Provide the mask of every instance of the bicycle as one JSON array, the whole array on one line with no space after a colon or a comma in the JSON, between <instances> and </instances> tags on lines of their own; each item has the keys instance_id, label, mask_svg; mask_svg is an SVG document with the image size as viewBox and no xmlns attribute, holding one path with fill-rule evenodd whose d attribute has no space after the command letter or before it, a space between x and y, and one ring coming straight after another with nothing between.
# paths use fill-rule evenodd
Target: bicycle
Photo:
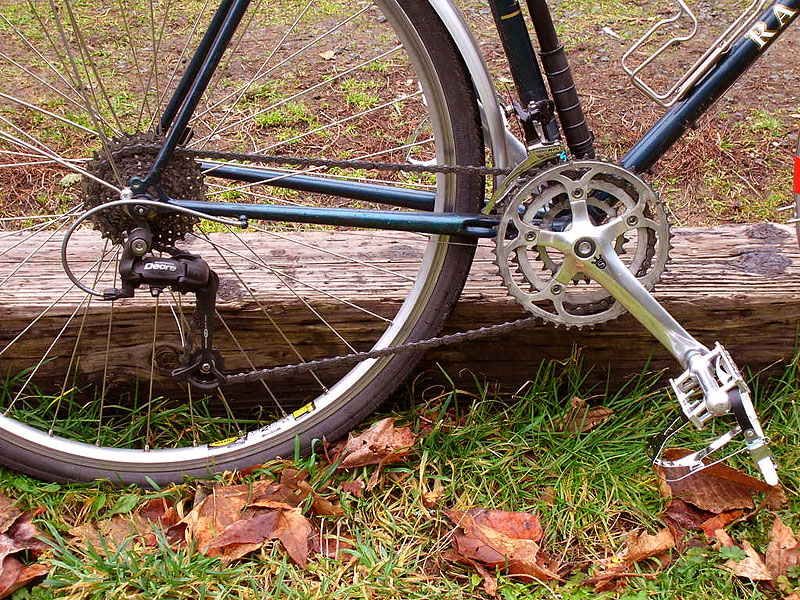
<instances>
[{"instance_id":1,"label":"bicycle","mask_svg":"<svg viewBox=\"0 0 800 600\"><path fill-rule=\"evenodd\" d=\"M800 10L800 0L754 1L673 89L658 93L641 77L641 64L626 66L637 85L669 109L617 165L598 160L566 59L545 0L527 0L540 51L538 60L517 0L490 1L519 98L514 110L504 111L467 25L449 0L383 0L375 3L271 3L223 0L213 13L206 4L120 0L99 4L50 1L45 5L7 1L2 10L4 83L0 96L0 149L6 210L0 235L0 304L15 326L3 329L0 355L7 377L0 420L0 462L43 479L155 484L235 468L308 449L315 439L339 437L372 412L404 380L426 348L519 326L517 322L436 338L464 283L478 238L493 238L502 281L534 318L572 325L597 325L629 311L674 355L686 372L673 383L685 421L701 428L714 417L733 414L733 426L704 449L668 466L696 472L712 452L740 438L769 483L778 483L767 442L738 369L720 345L708 350L673 320L649 294L664 268L670 245L665 211L641 176L792 23ZM394 261L377 264L371 258L376 244ZM508 118L522 125L523 142L509 132ZM316 80L306 90L295 90L297 80ZM496 180L488 203L484 179ZM392 297L371 297L377 284ZM693 16L690 7L678 0L681 14ZM355 270L370 282L347 279Z\"/></svg>"}]
</instances>

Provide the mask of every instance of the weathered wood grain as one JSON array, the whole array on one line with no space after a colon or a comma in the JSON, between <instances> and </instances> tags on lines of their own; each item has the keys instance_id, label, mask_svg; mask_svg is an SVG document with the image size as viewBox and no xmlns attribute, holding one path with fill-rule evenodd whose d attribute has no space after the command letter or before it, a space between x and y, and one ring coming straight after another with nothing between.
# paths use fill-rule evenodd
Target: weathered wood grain
<instances>
[{"instance_id":1,"label":"weathered wood grain","mask_svg":"<svg viewBox=\"0 0 800 600\"><path fill-rule=\"evenodd\" d=\"M348 255L364 263L352 263L345 269L333 268L337 258L312 249L326 233L286 234L309 245L289 244L275 236L252 235L247 238L249 249L232 255L242 279L228 278L222 282L218 307L227 324L237 332L237 341L255 358L293 363L292 352L263 332L276 317L305 359L347 352L340 341L307 326L316 319L301 307L312 296L315 308L336 321L336 327L356 349L364 349L381 315L390 315L399 302L421 253L422 238L411 236L396 240L387 232L354 232L343 238ZM758 369L793 356L800 312L800 254L791 228L767 224L754 226L727 226L710 229L677 228L670 267L655 295L683 325L705 343L723 342L740 365ZM497 338L437 349L426 356L420 369L439 363L452 373L464 369L512 387L530 378L544 358L566 358L578 346L586 364L604 376L608 370L615 381L642 370L648 360L650 369L674 368L675 363L632 318L626 317L592 330L567 330L541 325ZM0 347L5 347L30 320L46 311L36 324L36 334L23 336L0 356L4 372L27 368L39 360L69 314L77 315L61 343L68 349L77 331L76 323L83 323L80 370L91 380L103 376L107 326L104 321L83 317L105 308L97 301L81 305L82 294L69 289L58 259L60 236L42 240L43 249L28 258L23 246L4 252L4 265L24 262L24 267L2 281L0 308ZM445 331L452 332L524 317L522 309L507 294L492 262L491 242L482 242L466 287ZM145 376L151 358L153 300L144 292L134 299L117 303L114 315L115 353L128 367L126 376ZM104 246L91 232L79 232L72 248L74 272L84 273ZM157 354L165 373L181 349L176 331L159 335ZM40 372L58 380L69 364L70 352L53 352ZM225 266L207 243L197 239L188 249L203 254L216 269ZM226 359L229 369L246 368L244 360L228 341ZM113 285L113 262L109 260L107 269L96 287ZM214 244L228 248L236 244L230 235L216 234ZM170 321L169 302L161 302L162 316ZM66 300L47 310L54 299ZM262 289L257 299L249 292ZM344 298L359 310L339 301Z\"/></svg>"}]
</instances>

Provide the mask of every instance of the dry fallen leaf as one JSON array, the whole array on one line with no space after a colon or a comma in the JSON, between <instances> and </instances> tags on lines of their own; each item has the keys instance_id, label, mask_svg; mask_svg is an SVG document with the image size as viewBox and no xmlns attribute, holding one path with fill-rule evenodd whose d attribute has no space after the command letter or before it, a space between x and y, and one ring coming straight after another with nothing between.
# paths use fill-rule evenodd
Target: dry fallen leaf
<instances>
[{"instance_id":1,"label":"dry fallen leaf","mask_svg":"<svg viewBox=\"0 0 800 600\"><path fill-rule=\"evenodd\" d=\"M14 501L4 496L0 496L0 533L5 533L11 526L24 512L16 507Z\"/></svg>"},{"instance_id":2,"label":"dry fallen leaf","mask_svg":"<svg viewBox=\"0 0 800 600\"><path fill-rule=\"evenodd\" d=\"M453 543L458 556L468 561L477 561L488 567L507 567L510 574L518 577L535 580L561 580L540 554L538 542L542 536L543 532L537 516L529 513L476 509L461 511L445 511L445 515L458 527L453 536Z\"/></svg>"},{"instance_id":3,"label":"dry fallen leaf","mask_svg":"<svg viewBox=\"0 0 800 600\"><path fill-rule=\"evenodd\" d=\"M700 524L700 528L709 539L713 539L715 531L722 530L735 520L741 517L744 513L740 510L721 513L710 518Z\"/></svg>"},{"instance_id":4,"label":"dry fallen leaf","mask_svg":"<svg viewBox=\"0 0 800 600\"><path fill-rule=\"evenodd\" d=\"M707 511L703 511L679 499L674 498L669 501L662 517L663 522L672 532L676 542L676 546L680 552L684 549L684 539L686 531L695 531L700 529L703 523L715 515Z\"/></svg>"},{"instance_id":5,"label":"dry fallen leaf","mask_svg":"<svg viewBox=\"0 0 800 600\"><path fill-rule=\"evenodd\" d=\"M596 592L613 590L624 585L627 579L633 577L653 578L655 573L640 573L630 572L633 565L644 560L662 555L676 545L675 539L672 532L669 528L665 528L653 536L644 532L638 533L634 532L629 535L628 542L624 549L606 561L607 567L585 580L584 585L593 586Z\"/></svg>"},{"instance_id":6,"label":"dry fallen leaf","mask_svg":"<svg viewBox=\"0 0 800 600\"><path fill-rule=\"evenodd\" d=\"M663 553L675 546L675 541L673 535L669 529L665 528L655 535L651 535L644 532L640 534L634 534L630 537L627 550L624 559L627 564L631 565L646 559Z\"/></svg>"},{"instance_id":7,"label":"dry fallen leaf","mask_svg":"<svg viewBox=\"0 0 800 600\"><path fill-rule=\"evenodd\" d=\"M84 549L90 546L103 556L108 552L115 553L119 548L136 539L143 540L145 535L152 534L150 522L139 515L132 514L130 515L118 515L112 518L84 524L72 528L67 532L75 545Z\"/></svg>"},{"instance_id":8,"label":"dry fallen leaf","mask_svg":"<svg viewBox=\"0 0 800 600\"><path fill-rule=\"evenodd\" d=\"M241 519L231 524L222 532L207 543L200 551L209 556L218 556L227 561L238 559L259 548L267 541L271 540L274 536L274 532L278 518L279 510L267 510L246 519Z\"/></svg>"},{"instance_id":9,"label":"dry fallen leaf","mask_svg":"<svg viewBox=\"0 0 800 600\"><path fill-rule=\"evenodd\" d=\"M750 509L754 508L753 493L765 492L769 500L777 501L782 491L758 479L751 477L722 464L717 464L704 469L678 481L663 481L662 492L665 497L679 498L699 508L716 514L737 509ZM670 448L663 453L666 460L675 460L689 454L688 450ZM681 477L688 471L684 468L663 468L663 475L667 478Z\"/></svg>"},{"instance_id":10,"label":"dry fallen leaf","mask_svg":"<svg viewBox=\"0 0 800 600\"><path fill-rule=\"evenodd\" d=\"M421 497L424 508L432 508L436 506L444 493L444 488L435 488L434 490L428 491L423 493Z\"/></svg>"},{"instance_id":11,"label":"dry fallen leaf","mask_svg":"<svg viewBox=\"0 0 800 600\"><path fill-rule=\"evenodd\" d=\"M196 540L198 549L203 552L213 539L224 531L228 527L242 518L244 509L256 498L260 498L265 492L270 482L260 481L250 485L246 484L230 486L218 486L212 489L210 493L195 503L194 507L180 522L186 524L186 541Z\"/></svg>"},{"instance_id":12,"label":"dry fallen leaf","mask_svg":"<svg viewBox=\"0 0 800 600\"><path fill-rule=\"evenodd\" d=\"M720 529L713 532L713 537L717 543L717 547L729 548L737 545L728 533L721 529Z\"/></svg>"},{"instance_id":13,"label":"dry fallen leaf","mask_svg":"<svg viewBox=\"0 0 800 600\"><path fill-rule=\"evenodd\" d=\"M723 566L733 572L736 576L749 579L752 581L768 581L772 580L772 576L760 556L747 541L743 541L741 546L747 556L740 561L728 560Z\"/></svg>"},{"instance_id":14,"label":"dry fallen leaf","mask_svg":"<svg viewBox=\"0 0 800 600\"><path fill-rule=\"evenodd\" d=\"M591 430L604 421L609 419L614 415L614 411L609 408L599 406L595 407L589 407L584 399L574 396L570 402L571 406L571 410L561 418L556 421L555 425L558 430L574 433L585 433Z\"/></svg>"},{"instance_id":15,"label":"dry fallen leaf","mask_svg":"<svg viewBox=\"0 0 800 600\"><path fill-rule=\"evenodd\" d=\"M407 456L416 439L412 431L407 427L395 428L393 418L386 418L377 422L364 432L356 436L350 435L347 441L342 445L333 448L332 455L334 460L341 459L338 469L350 468L398 461Z\"/></svg>"},{"instance_id":16,"label":"dry fallen leaf","mask_svg":"<svg viewBox=\"0 0 800 600\"><path fill-rule=\"evenodd\" d=\"M787 575L788 569L797 566L800 562L800 550L798 547L798 542L792 530L784 524L780 518L776 516L770 535L770 541L766 551L765 561L767 569L774 579L782 575Z\"/></svg>"},{"instance_id":17,"label":"dry fallen leaf","mask_svg":"<svg viewBox=\"0 0 800 600\"><path fill-rule=\"evenodd\" d=\"M320 53L319 54L320 57L324 60L328 61L332 60L335 56L336 52L332 50L328 50Z\"/></svg>"},{"instance_id":18,"label":"dry fallen leaf","mask_svg":"<svg viewBox=\"0 0 800 600\"><path fill-rule=\"evenodd\" d=\"M303 568L307 565L311 525L298 508L305 498L312 497L311 507L320 515L341 515L341 508L319 495L306 481L307 473L286 468L282 473L280 482L258 481L246 485L218 486L198 501L193 509L181 522L187 525L186 535L188 540L195 539L200 551L211 556L218 556L227 561L238 559L258 549L271 540L279 540L291 558Z\"/></svg>"},{"instance_id":19,"label":"dry fallen leaf","mask_svg":"<svg viewBox=\"0 0 800 600\"><path fill-rule=\"evenodd\" d=\"M366 484L361 480L355 480L340 484L340 489L345 492L352 494L356 498L363 498L364 489Z\"/></svg>"},{"instance_id":20,"label":"dry fallen leaf","mask_svg":"<svg viewBox=\"0 0 800 600\"><path fill-rule=\"evenodd\" d=\"M49 573L50 566L40 563L36 563L25 566L18 560L8 555L2 562L2 569L0 569L0 599L9 597L16 591L45 576Z\"/></svg>"},{"instance_id":21,"label":"dry fallen leaf","mask_svg":"<svg viewBox=\"0 0 800 600\"><path fill-rule=\"evenodd\" d=\"M336 559L340 559L340 553L345 550L352 550L354 547L354 541L341 535L335 535L323 534L320 532L314 532L309 541L309 549L311 553L322 555L327 558Z\"/></svg>"},{"instance_id":22,"label":"dry fallen leaf","mask_svg":"<svg viewBox=\"0 0 800 600\"><path fill-rule=\"evenodd\" d=\"M0 598L5 598L34 580L47 575L50 569L47 565L39 563L24 565L16 555L25 552L34 557L38 557L48 546L44 540L44 535L32 524L32 519L43 512L43 508L30 511L22 511L15 506L13 501L0 495Z\"/></svg>"},{"instance_id":23,"label":"dry fallen leaf","mask_svg":"<svg viewBox=\"0 0 800 600\"><path fill-rule=\"evenodd\" d=\"M275 530L275 537L280 540L290 557L302 568L306 568L309 551L309 541L312 531L311 525L305 517L300 513L299 509L292 509L288 510L279 511L278 521Z\"/></svg>"}]
</instances>

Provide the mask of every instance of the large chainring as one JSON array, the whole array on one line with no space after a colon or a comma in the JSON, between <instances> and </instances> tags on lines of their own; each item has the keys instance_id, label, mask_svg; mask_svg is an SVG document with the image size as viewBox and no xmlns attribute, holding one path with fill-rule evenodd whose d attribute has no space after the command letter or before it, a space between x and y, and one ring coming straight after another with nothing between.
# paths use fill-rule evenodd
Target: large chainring
<instances>
[{"instance_id":1,"label":"large chainring","mask_svg":"<svg viewBox=\"0 0 800 600\"><path fill-rule=\"evenodd\" d=\"M510 294L531 313L547 321L570 327L592 326L614 319L625 312L625 308L603 288L578 270L565 278L565 265L574 264L575 257L542 242L535 232L571 232L575 210L587 215L589 224L584 224L582 230L588 234L610 224L618 224L624 231L613 240L613 249L647 290L651 291L665 270L670 246L670 234L665 212L654 191L637 176L618 166L598 161L578 161L560 165L529 175L505 201L495 247L497 266Z\"/></svg>"},{"instance_id":2,"label":"large chainring","mask_svg":"<svg viewBox=\"0 0 800 600\"><path fill-rule=\"evenodd\" d=\"M162 136L150 132L124 135L109 141L106 148L96 153L86 166L86 170L95 177L122 187L127 186L132 177L145 178L163 142ZM161 174L161 184L166 195L172 198L205 200L205 189L202 170L198 162L189 156L175 155L169 161ZM174 211L153 212L145 216L155 244L170 246L190 233L199 220L195 217ZM137 227L137 223L124 207L117 207L96 213L91 219L92 223L107 238L116 244L122 244L130 231ZM110 188L91 178L83 177L83 192L86 205L89 209L120 199L118 195Z\"/></svg>"}]
</instances>

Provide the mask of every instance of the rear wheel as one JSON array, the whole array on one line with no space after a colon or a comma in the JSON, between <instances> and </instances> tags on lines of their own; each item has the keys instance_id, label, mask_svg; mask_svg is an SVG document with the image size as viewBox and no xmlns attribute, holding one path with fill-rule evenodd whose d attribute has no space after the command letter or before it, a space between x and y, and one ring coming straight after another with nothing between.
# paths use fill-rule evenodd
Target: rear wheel
<instances>
[{"instance_id":1,"label":"rear wheel","mask_svg":"<svg viewBox=\"0 0 800 600\"><path fill-rule=\"evenodd\" d=\"M0 366L5 377L0 422L0 462L36 476L56 480L110 479L124 483L166 482L246 466L311 445L312 439L339 437L370 413L406 377L418 357L408 353L205 392L178 383L169 373L181 362L194 311L194 296L167 292L155 300L140 289L134 299L106 302L83 294L65 277L58 256L64 232L88 208L115 198L129 178L146 171L160 140L152 131L189 55L212 16L207 2L157 3L141 0L114 0L110 3L4 3L0 23L7 43L0 56L0 200L3 204L0 237ZM305 156L470 165L483 164L483 147L475 97L464 65L442 23L427 2L386 0L376 3L284 1L253 4L194 116L188 147ZM396 345L435 335L456 302L470 265L475 243L470 239L294 224L257 223L244 232L213 223L177 221L160 226L182 248L202 256L220 276L214 339L228 372L241 372ZM172 162L163 185L173 195L235 201L365 208L373 204L221 179L210 165ZM475 212L483 197L482 177L350 171L329 173L307 168L309 174L419 191L440 212ZM97 289L116 287L120 247L129 229L120 215L105 211L106 217L76 231L66 254L72 270L86 286Z\"/></svg>"}]
</instances>

